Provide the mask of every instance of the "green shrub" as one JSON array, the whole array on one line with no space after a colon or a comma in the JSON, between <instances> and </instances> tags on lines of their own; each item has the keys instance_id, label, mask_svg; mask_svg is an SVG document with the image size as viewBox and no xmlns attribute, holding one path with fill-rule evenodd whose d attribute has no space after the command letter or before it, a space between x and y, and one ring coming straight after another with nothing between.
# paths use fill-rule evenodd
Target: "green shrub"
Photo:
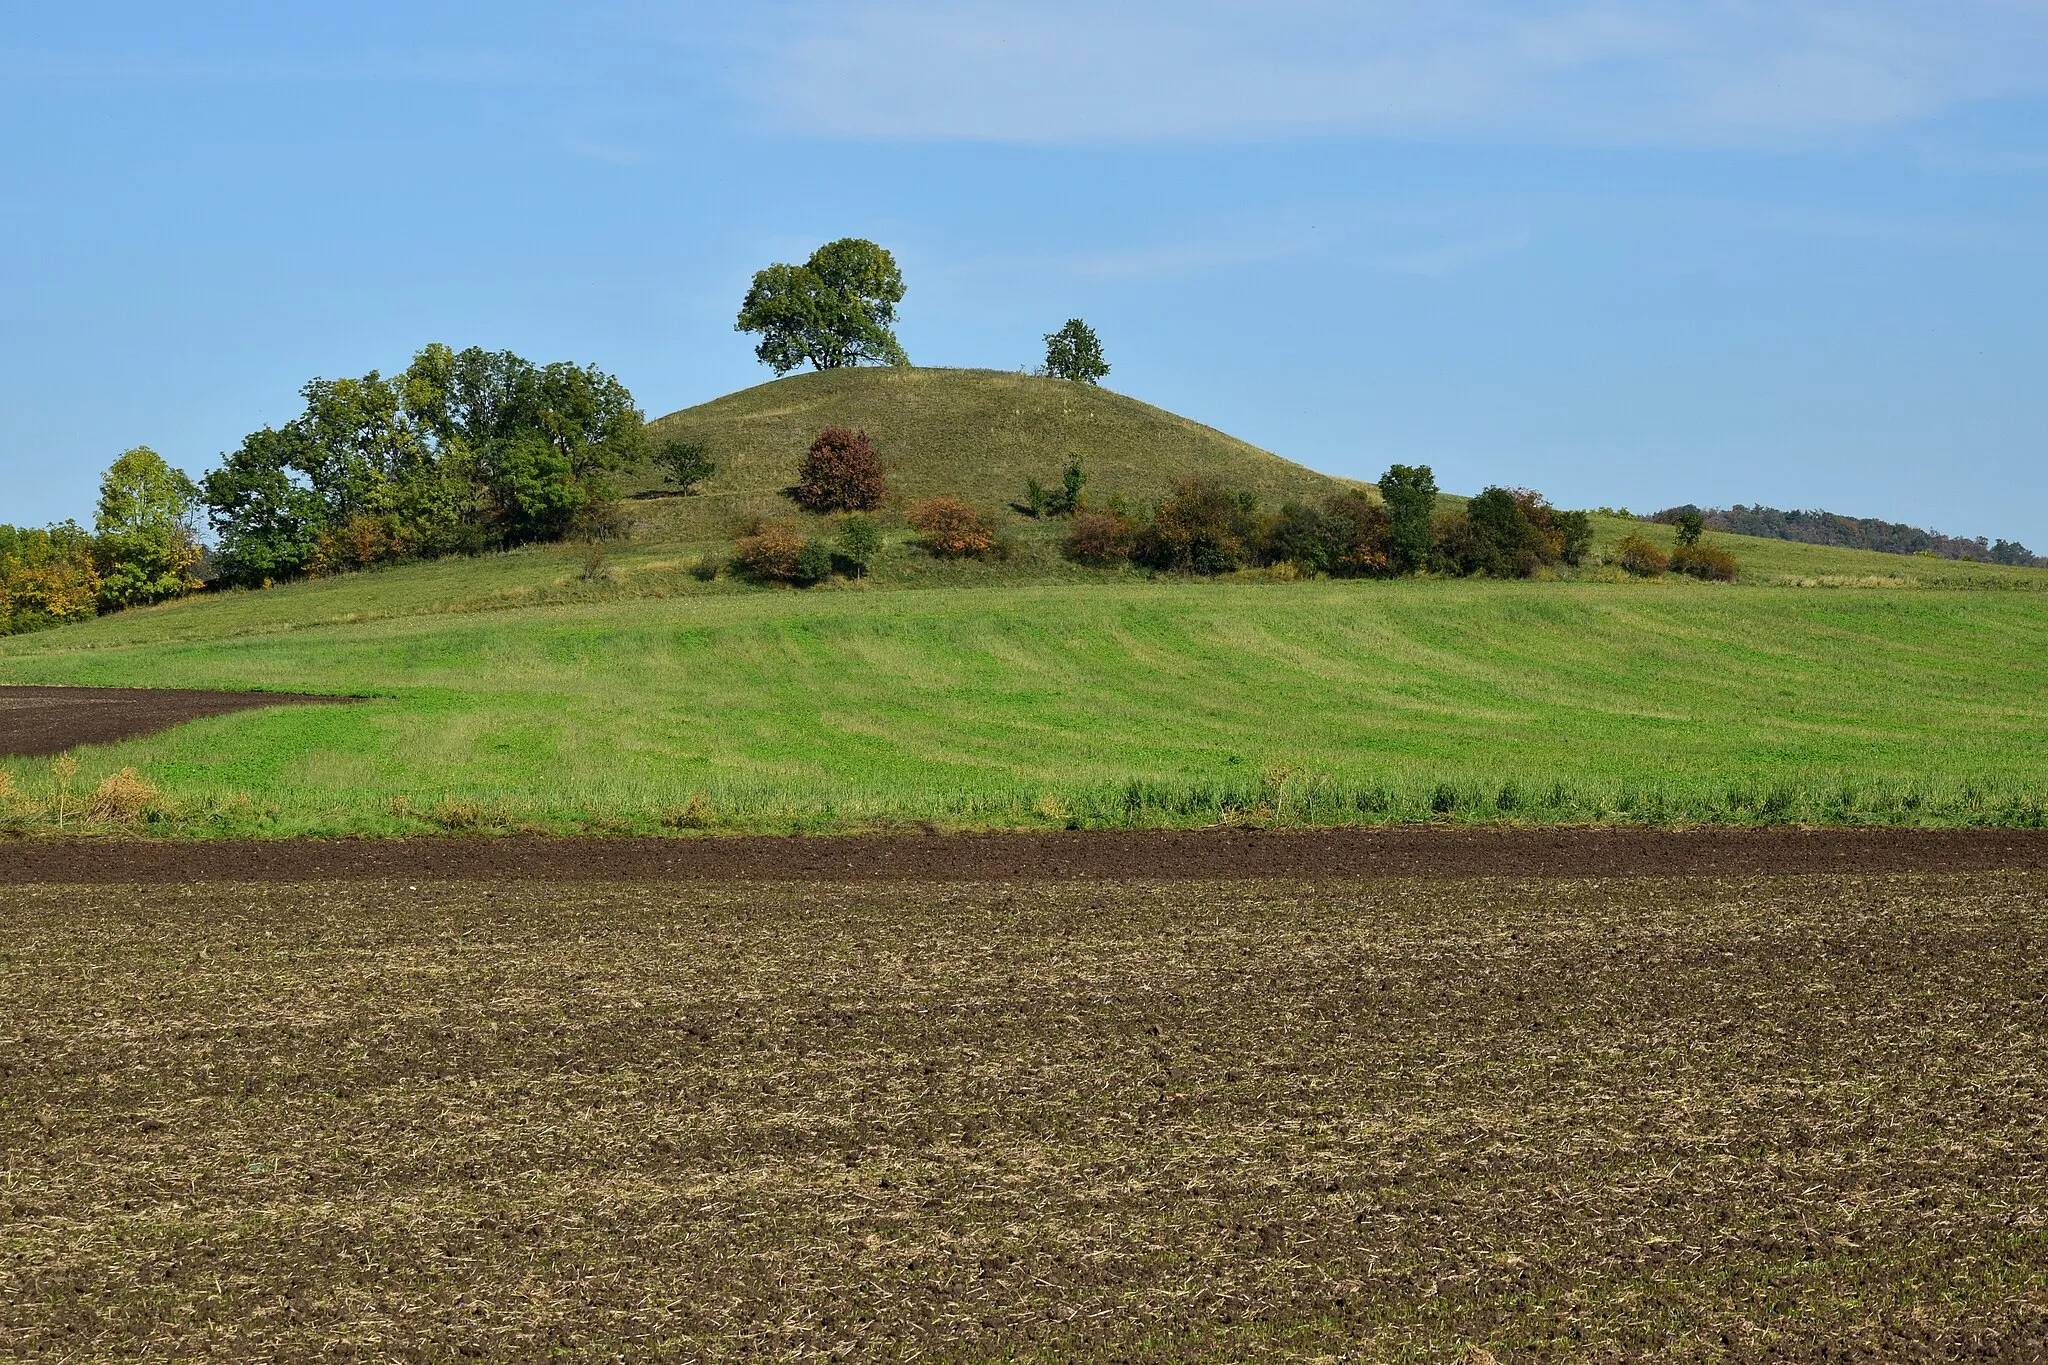
<instances>
[{"instance_id":1,"label":"green shrub","mask_svg":"<svg viewBox=\"0 0 2048 1365\"><path fill-rule=\"evenodd\" d=\"M1559 537L1560 556L1564 563L1575 566L1581 563L1592 544L1593 530L1590 515L1584 511L1559 511L1554 514L1554 524Z\"/></svg>"},{"instance_id":2,"label":"green shrub","mask_svg":"<svg viewBox=\"0 0 2048 1365\"><path fill-rule=\"evenodd\" d=\"M797 553L793 581L801 583L816 583L828 579L832 573L833 561L831 549L824 541L816 539L807 539Z\"/></svg>"},{"instance_id":3,"label":"green shrub","mask_svg":"<svg viewBox=\"0 0 2048 1365\"><path fill-rule=\"evenodd\" d=\"M863 577L880 553L883 543L881 534L872 518L862 515L854 515L847 518L842 524L837 544L837 552L852 568L856 577Z\"/></svg>"},{"instance_id":4,"label":"green shrub","mask_svg":"<svg viewBox=\"0 0 2048 1365\"><path fill-rule=\"evenodd\" d=\"M670 483L685 495L694 494L700 484L716 472L717 466L707 445L700 441L670 439L662 445L653 462L660 471L667 475Z\"/></svg>"},{"instance_id":5,"label":"green shrub","mask_svg":"<svg viewBox=\"0 0 2048 1365\"><path fill-rule=\"evenodd\" d=\"M1034 518L1072 516L1080 510L1087 477L1080 456L1071 457L1063 473L1061 484L1058 488L1047 487L1034 478L1027 478L1023 503L1013 504L1017 510Z\"/></svg>"}]
</instances>

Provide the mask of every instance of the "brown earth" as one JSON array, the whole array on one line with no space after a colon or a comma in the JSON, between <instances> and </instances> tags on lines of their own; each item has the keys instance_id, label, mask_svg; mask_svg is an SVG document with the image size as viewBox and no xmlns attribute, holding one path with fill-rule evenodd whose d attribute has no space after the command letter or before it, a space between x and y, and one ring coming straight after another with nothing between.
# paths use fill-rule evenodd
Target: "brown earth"
<instances>
[{"instance_id":1,"label":"brown earth","mask_svg":"<svg viewBox=\"0 0 2048 1365\"><path fill-rule=\"evenodd\" d=\"M353 698L282 693L158 689L0 685L0 757L29 757L55 755L81 744L107 743L157 732L197 719L248 709L286 705L347 703Z\"/></svg>"},{"instance_id":2,"label":"brown earth","mask_svg":"<svg viewBox=\"0 0 2048 1365\"><path fill-rule=\"evenodd\" d=\"M0 842L0 884L290 882L367 879L608 881L1047 882L1075 879L1212 881L1257 878L1360 880L1417 877L1737 876L2048 870L2048 830L1501 828L1401 828L1294 831L1211 830L803 837L711 836L667 838L422 838L381 840L155 841L113 838Z\"/></svg>"},{"instance_id":3,"label":"brown earth","mask_svg":"<svg viewBox=\"0 0 2048 1365\"><path fill-rule=\"evenodd\" d=\"M2046 1361L2048 1337L2048 874L2010 871L1916 876L1000 884L362 883L10 887L0 898L0 1360L1372 1362Z\"/></svg>"}]
</instances>

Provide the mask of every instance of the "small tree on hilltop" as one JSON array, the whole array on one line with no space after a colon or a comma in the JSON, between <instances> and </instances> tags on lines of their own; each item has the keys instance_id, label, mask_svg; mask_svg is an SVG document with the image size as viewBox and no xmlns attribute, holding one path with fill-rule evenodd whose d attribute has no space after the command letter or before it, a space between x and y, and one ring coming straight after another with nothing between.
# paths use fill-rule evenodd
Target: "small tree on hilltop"
<instances>
[{"instance_id":1,"label":"small tree on hilltop","mask_svg":"<svg viewBox=\"0 0 2048 1365\"><path fill-rule=\"evenodd\" d=\"M1073 318L1057 331L1045 336L1047 351L1043 369L1050 377L1092 385L1098 384L1110 371L1098 336L1082 319Z\"/></svg>"},{"instance_id":2,"label":"small tree on hilltop","mask_svg":"<svg viewBox=\"0 0 2048 1365\"><path fill-rule=\"evenodd\" d=\"M836 426L825 429L811 445L799 470L798 481L790 494L800 506L814 513L873 510L881 506L886 492L880 463L864 430L858 433Z\"/></svg>"},{"instance_id":3,"label":"small tree on hilltop","mask_svg":"<svg viewBox=\"0 0 2048 1365\"><path fill-rule=\"evenodd\" d=\"M704 442L672 439L664 442L654 458L655 466L668 476L669 482L685 495L694 494L701 483L716 472L717 466Z\"/></svg>"},{"instance_id":4,"label":"small tree on hilltop","mask_svg":"<svg viewBox=\"0 0 2048 1365\"><path fill-rule=\"evenodd\" d=\"M1676 524L1676 542L1679 546L1686 547L1694 546L1699 542L1705 526L1704 519L1697 509L1688 508L1679 515Z\"/></svg>"}]
</instances>

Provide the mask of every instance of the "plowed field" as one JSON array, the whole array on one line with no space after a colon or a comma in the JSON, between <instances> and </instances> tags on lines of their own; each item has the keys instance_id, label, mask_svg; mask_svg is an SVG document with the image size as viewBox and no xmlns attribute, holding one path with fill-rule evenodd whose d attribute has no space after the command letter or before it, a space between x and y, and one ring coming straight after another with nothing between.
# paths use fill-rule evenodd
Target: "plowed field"
<instances>
[{"instance_id":1,"label":"plowed field","mask_svg":"<svg viewBox=\"0 0 2048 1365\"><path fill-rule=\"evenodd\" d=\"M1477 1360L2044 1359L2048 1315L2048 874L2008 870L1927 874L1544 879L704 883L365 881L6 887L0 897L0 1358Z\"/></svg>"},{"instance_id":2,"label":"plowed field","mask_svg":"<svg viewBox=\"0 0 2048 1365\"><path fill-rule=\"evenodd\" d=\"M350 698L296 694L175 689L38 686L0 686L0 756L40 756L57 754L81 744L103 744L155 733L197 719L261 707L341 703Z\"/></svg>"}]
</instances>

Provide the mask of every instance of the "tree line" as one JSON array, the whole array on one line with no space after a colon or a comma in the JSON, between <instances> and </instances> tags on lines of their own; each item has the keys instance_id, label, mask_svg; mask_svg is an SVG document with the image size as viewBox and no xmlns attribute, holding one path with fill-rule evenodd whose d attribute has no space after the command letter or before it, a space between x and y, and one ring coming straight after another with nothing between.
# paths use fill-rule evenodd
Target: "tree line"
<instances>
[{"instance_id":1,"label":"tree line","mask_svg":"<svg viewBox=\"0 0 2048 1365\"><path fill-rule=\"evenodd\" d=\"M593 366L534 363L510 352L432 345L422 348L399 374L310 381L301 389L302 411L283 425L253 431L196 484L145 447L123 454L102 479L99 512L91 533L71 522L40 529L0 527L0 628L18 632L195 592L206 581L245 588L401 561L555 540L603 518L616 492L612 477L649 456L643 416L623 383ZM712 468L699 450L657 451L658 457L701 479ZM202 516L215 538L211 550L202 549L197 530Z\"/></svg>"},{"instance_id":2,"label":"tree line","mask_svg":"<svg viewBox=\"0 0 2048 1365\"><path fill-rule=\"evenodd\" d=\"M87 619L99 613L162 601L196 590L201 585L196 571L204 557L193 528L197 491L191 481L148 447L137 447L120 455L102 477L94 525L89 532L72 520L39 529L0 525L0 634L17 633Z\"/></svg>"},{"instance_id":3,"label":"tree line","mask_svg":"<svg viewBox=\"0 0 2048 1365\"><path fill-rule=\"evenodd\" d=\"M1709 528L1729 533L1786 540L1803 543L2023 567L2048 567L2048 558L2032 552L2022 542L1999 539L1952 537L1918 527L1871 518L1850 517L1821 510L1784 510L1760 505L1707 510L1688 503L1652 514L1649 521L1677 525L1690 516Z\"/></svg>"},{"instance_id":4,"label":"tree line","mask_svg":"<svg viewBox=\"0 0 2048 1365\"><path fill-rule=\"evenodd\" d=\"M1589 512L1555 508L1535 490L1491 486L1459 507L1444 507L1430 466L1392 465L1372 490L1352 487L1315 503L1289 502L1267 513L1253 494L1210 479L1183 479L1168 496L1139 511L1117 496L1098 508L1088 501L1086 468L1078 456L1070 460L1057 487L1031 479L1013 510L1031 518L1069 520L1060 548L1074 562L1104 568L1128 565L1162 574L1210 576L1251 568L1281 568L1301 577L1384 578L1415 574L1524 578L1588 562L1594 536ZM836 427L824 430L804 455L788 495L805 512L841 516L836 536L810 531L793 518L752 517L734 541L732 568L743 579L809 585L839 573L862 578L883 545L873 514L886 504L886 484L879 458L865 432ZM918 547L936 558L976 558L1007 553L1007 543L991 515L959 496L938 496L909 503L904 514ZM1687 526L1670 554L1639 536L1626 537L1608 562L1639 578L1674 572L1729 582L1737 575L1734 559Z\"/></svg>"}]
</instances>

